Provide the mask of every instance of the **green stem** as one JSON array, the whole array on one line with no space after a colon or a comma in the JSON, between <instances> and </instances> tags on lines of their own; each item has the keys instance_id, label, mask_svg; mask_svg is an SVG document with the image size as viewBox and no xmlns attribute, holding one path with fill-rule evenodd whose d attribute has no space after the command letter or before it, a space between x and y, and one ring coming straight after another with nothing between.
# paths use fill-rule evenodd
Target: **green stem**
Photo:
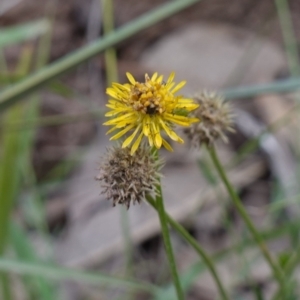
<instances>
[{"instance_id":1,"label":"green stem","mask_svg":"<svg viewBox=\"0 0 300 300\"><path fill-rule=\"evenodd\" d=\"M116 49L112 47L105 51L106 76L107 80L107 85L110 86L112 82L116 82L118 79L118 73L117 60ZM113 0L102 0L103 13L102 18L103 16L103 28L105 35L106 35L113 32L114 30L114 21L113 4Z\"/></svg>"},{"instance_id":2,"label":"green stem","mask_svg":"<svg viewBox=\"0 0 300 300\"><path fill-rule=\"evenodd\" d=\"M297 45L297 40L295 37L289 5L287 0L275 0L275 3L280 23L282 33L286 50L287 57L289 69L291 72L292 76L299 76L300 72L298 52Z\"/></svg>"},{"instance_id":3,"label":"green stem","mask_svg":"<svg viewBox=\"0 0 300 300\"><path fill-rule=\"evenodd\" d=\"M253 237L260 249L262 253L272 270L274 276L277 280L280 286L284 289L285 279L284 275L280 267L276 263L272 257L264 242L264 241L255 227L247 213L241 201L236 192L229 181L227 176L220 162L216 152L214 146L209 146L208 150L212 160L218 172L218 173L222 180L234 204L240 215L244 221L248 229L251 233Z\"/></svg>"},{"instance_id":4,"label":"green stem","mask_svg":"<svg viewBox=\"0 0 300 300\"><path fill-rule=\"evenodd\" d=\"M219 277L215 266L213 261L203 248L199 245L197 241L190 235L186 229L172 218L169 214L165 213L165 216L167 221L183 238L187 243L191 245L205 263L211 274L216 284L220 294L221 295L223 300L230 300L230 299ZM155 202L152 198L148 196L146 199L149 204L155 209L158 210L157 204Z\"/></svg>"},{"instance_id":5,"label":"green stem","mask_svg":"<svg viewBox=\"0 0 300 300\"><path fill-rule=\"evenodd\" d=\"M124 242L124 246L126 262L126 273L129 277L133 275L133 246L131 238L130 229L130 221L128 212L123 206L120 208L121 222L121 226L122 234Z\"/></svg>"},{"instance_id":6,"label":"green stem","mask_svg":"<svg viewBox=\"0 0 300 300\"><path fill-rule=\"evenodd\" d=\"M159 184L158 187L158 195L156 198L156 203L157 211L159 216L162 232L162 234L164 241L166 253L169 263L173 281L176 289L177 297L180 300L184 300L184 295L180 282L177 269L174 255L170 237L167 223L167 219L165 211L163 198L162 193L161 184Z\"/></svg>"}]
</instances>

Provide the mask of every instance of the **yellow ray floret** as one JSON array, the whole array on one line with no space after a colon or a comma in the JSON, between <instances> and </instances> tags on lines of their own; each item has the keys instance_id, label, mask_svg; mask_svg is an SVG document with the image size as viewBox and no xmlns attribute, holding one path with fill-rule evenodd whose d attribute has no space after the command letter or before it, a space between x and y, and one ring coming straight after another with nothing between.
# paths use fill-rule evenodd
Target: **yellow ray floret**
<instances>
[{"instance_id":1,"label":"yellow ray floret","mask_svg":"<svg viewBox=\"0 0 300 300\"><path fill-rule=\"evenodd\" d=\"M166 82L163 81L163 76L155 73L150 78L147 73L145 76L145 82L137 82L131 73L126 73L129 83L123 84L113 83L111 87L107 88L106 92L111 98L106 106L111 110L104 115L111 118L103 125L113 126L108 132L118 131L110 139L115 140L127 135L121 147L126 147L131 146L131 155L139 148L140 144L144 136L148 141L149 145L158 149L164 146L167 150L172 151L172 147L169 144L162 136L162 131L173 140L183 144L183 140L177 135L173 129L174 125L187 126L199 121L199 119L189 117L189 113L198 107L194 100L175 95L185 84L185 81L181 81L176 85L173 81L176 73L172 72Z\"/></svg>"}]
</instances>

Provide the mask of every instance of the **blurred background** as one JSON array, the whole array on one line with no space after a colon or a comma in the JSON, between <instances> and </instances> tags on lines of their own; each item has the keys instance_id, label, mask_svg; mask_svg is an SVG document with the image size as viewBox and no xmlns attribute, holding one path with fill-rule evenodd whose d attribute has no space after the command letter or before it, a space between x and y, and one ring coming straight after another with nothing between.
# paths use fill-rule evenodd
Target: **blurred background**
<instances>
[{"instance_id":1,"label":"blurred background","mask_svg":"<svg viewBox=\"0 0 300 300\"><path fill-rule=\"evenodd\" d=\"M297 84L283 86L276 82L294 83L300 73L299 55L300 25L300 2L296 0L233 0L227 3L221 0L207 0L199 1L155 21L148 27L120 40L113 49L107 50L79 63L68 73L59 72L46 84L30 93L20 93L17 99L2 92L17 82L21 82L62 58L97 41L114 28L119 29L138 18L155 10L162 13L164 5L181 1L147 0L84 0L0 0L0 7L0 220L0 275L3 300L35 299L39 300L154 299L158 300L175 299L157 216L146 202L131 207L128 211L122 207L113 207L101 193L99 182L95 181L100 162L109 144L103 125L106 100L105 89L113 81L126 82L125 72L130 72L139 80L143 80L144 74L158 72L168 76L172 70L176 72L175 81L188 80L183 94L192 96L204 90L222 91L234 109L236 133L229 136L229 142L216 144L222 161L249 214L267 242L272 253L284 265L288 258L300 252L299 228L300 224L299 170L300 154L299 125L299 96L294 90ZM167 211L191 233L214 259L221 278L233 299L270 299L276 289L271 272L232 205L204 149L190 150L189 143L173 145L175 152L160 151L167 163L163 169L163 188ZM219 300L218 291L207 269L194 252L176 233L170 231L183 287L189 300ZM164 292L154 296L145 289L120 283L112 276L159 286ZM290 286L294 300L299 299L299 274L296 263ZM258 91L257 86L270 87L267 93ZM239 86L251 87L239 93Z\"/></svg>"}]
</instances>

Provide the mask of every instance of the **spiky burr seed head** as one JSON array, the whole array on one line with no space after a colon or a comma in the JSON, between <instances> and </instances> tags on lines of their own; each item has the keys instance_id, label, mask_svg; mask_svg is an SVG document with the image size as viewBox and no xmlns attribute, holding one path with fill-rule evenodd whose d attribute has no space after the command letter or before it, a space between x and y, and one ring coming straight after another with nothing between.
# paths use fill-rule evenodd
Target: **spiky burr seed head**
<instances>
[{"instance_id":1,"label":"spiky burr seed head","mask_svg":"<svg viewBox=\"0 0 300 300\"><path fill-rule=\"evenodd\" d=\"M234 132L233 125L233 116L230 105L224 101L222 97L212 92L208 92L204 91L194 97L195 102L200 106L192 113L194 117L199 118L201 122L194 123L189 127L185 128L184 131L188 138L191 142L193 146L200 147L202 144L211 145L218 139L221 138L225 142L229 141L224 132Z\"/></svg>"},{"instance_id":2,"label":"spiky burr seed head","mask_svg":"<svg viewBox=\"0 0 300 300\"><path fill-rule=\"evenodd\" d=\"M99 174L95 179L100 181L103 188L102 194L105 194L108 200L112 199L114 207L117 204L122 204L129 208L131 204L139 203L144 200L147 194L154 196L157 194L157 187L159 183L160 174L158 173L162 165L162 161L157 161L155 157L151 152L151 148L147 148L141 147L132 155L129 148L112 147L108 149L106 155L101 161Z\"/></svg>"}]
</instances>

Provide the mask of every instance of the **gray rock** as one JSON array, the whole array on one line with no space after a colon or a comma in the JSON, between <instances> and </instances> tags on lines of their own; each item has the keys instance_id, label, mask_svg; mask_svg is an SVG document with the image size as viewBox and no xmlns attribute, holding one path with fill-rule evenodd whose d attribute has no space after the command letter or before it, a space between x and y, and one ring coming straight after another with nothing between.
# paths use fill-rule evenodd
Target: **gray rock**
<instances>
[{"instance_id":1,"label":"gray rock","mask_svg":"<svg viewBox=\"0 0 300 300\"><path fill-rule=\"evenodd\" d=\"M203 88L210 89L219 89L225 86L242 83L243 84L251 84L264 82L272 80L275 76L285 68L286 64L285 57L281 50L276 45L269 41L250 32L225 25L219 25L198 23L183 28L174 32L163 38L142 54L141 59L142 64L151 71L157 71L167 75L171 71L175 71L177 80L187 80L187 85L184 92L194 93Z\"/></svg>"}]
</instances>

